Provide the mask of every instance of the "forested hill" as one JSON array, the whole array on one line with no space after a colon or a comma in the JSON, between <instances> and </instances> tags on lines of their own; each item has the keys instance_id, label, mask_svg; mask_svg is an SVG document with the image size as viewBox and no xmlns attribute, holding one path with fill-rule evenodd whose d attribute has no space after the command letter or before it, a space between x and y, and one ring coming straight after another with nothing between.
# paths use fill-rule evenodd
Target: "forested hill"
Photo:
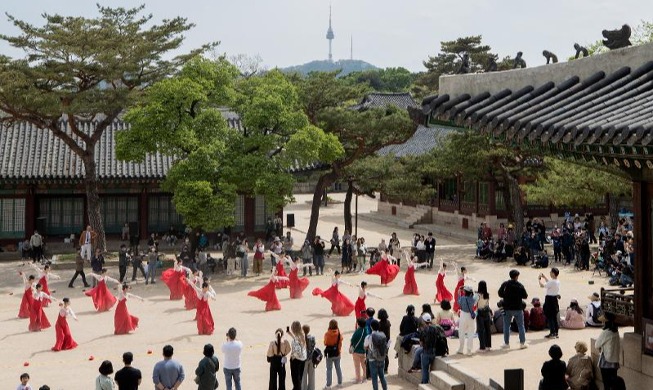
<instances>
[{"instance_id":1,"label":"forested hill","mask_svg":"<svg viewBox=\"0 0 653 390\"><path fill-rule=\"evenodd\" d=\"M354 72L359 72L367 70L377 69L377 67L362 60L341 60L334 62L330 62L326 60L315 60L302 65L293 66L281 69L285 72L289 73L293 72L297 72L305 75L311 72L328 72L338 70L343 70L339 75L341 77Z\"/></svg>"}]
</instances>

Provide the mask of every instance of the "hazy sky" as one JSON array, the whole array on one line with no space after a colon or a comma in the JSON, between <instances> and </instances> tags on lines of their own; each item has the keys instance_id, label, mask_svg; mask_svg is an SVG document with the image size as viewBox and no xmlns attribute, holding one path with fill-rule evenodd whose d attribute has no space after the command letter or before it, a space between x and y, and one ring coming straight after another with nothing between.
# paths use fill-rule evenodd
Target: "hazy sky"
<instances>
[{"instance_id":1,"label":"hazy sky","mask_svg":"<svg viewBox=\"0 0 653 390\"><path fill-rule=\"evenodd\" d=\"M381 67L402 66L414 71L423 70L422 61L439 50L439 41L455 39L460 36L482 34L485 42L502 57L522 51L529 66L546 63L541 50L548 49L563 59L573 54L573 42L589 43L601 38L601 29L616 29L626 22L634 27L643 19L653 20L653 1L640 0L358 0L136 0L1 0L1 9L21 19L40 25L42 12L66 15L96 16L95 2L110 6L132 6L145 3L147 12L154 14L155 20L177 16L186 17L197 26L187 34L186 49L211 41L221 41L219 51L234 54L260 55L267 67L295 65L318 59L327 59L328 43L325 36L328 25L329 3L333 6L334 59L349 58L350 35L354 37L354 59L361 59ZM0 34L14 34L17 30L3 17L0 21ZM4 44L0 44L0 52L14 56L19 55Z\"/></svg>"}]
</instances>

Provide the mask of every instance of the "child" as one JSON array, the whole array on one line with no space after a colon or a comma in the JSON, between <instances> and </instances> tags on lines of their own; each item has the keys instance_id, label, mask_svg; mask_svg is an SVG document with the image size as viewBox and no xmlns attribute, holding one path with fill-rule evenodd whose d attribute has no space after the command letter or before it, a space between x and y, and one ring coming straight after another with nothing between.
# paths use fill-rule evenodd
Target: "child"
<instances>
[{"instance_id":1,"label":"child","mask_svg":"<svg viewBox=\"0 0 653 390\"><path fill-rule=\"evenodd\" d=\"M22 373L20 377L21 384L19 386L18 384L17 390L32 390L32 389L31 385L28 384L30 377L28 373Z\"/></svg>"}]
</instances>

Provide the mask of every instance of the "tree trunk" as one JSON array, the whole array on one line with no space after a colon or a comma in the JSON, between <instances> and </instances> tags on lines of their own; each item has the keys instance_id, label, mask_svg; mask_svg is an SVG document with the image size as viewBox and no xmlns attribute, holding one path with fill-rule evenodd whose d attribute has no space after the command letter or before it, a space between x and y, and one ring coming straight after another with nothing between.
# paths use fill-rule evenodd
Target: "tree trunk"
<instances>
[{"instance_id":1,"label":"tree trunk","mask_svg":"<svg viewBox=\"0 0 653 390\"><path fill-rule=\"evenodd\" d=\"M87 151L84 155L83 160L85 168L85 177L84 181L87 200L87 211L89 222L92 228L97 234L97 236L95 248L100 248L101 251L106 252L106 241L105 232L102 219L98 186L96 164L94 158L94 153L95 145L87 145Z\"/></svg>"},{"instance_id":2,"label":"tree trunk","mask_svg":"<svg viewBox=\"0 0 653 390\"><path fill-rule=\"evenodd\" d=\"M353 234L352 225L353 227L352 220L352 215L351 206L353 195L353 183L350 179L348 182L348 187L345 198L344 203L344 220L345 230L351 234Z\"/></svg>"},{"instance_id":3,"label":"tree trunk","mask_svg":"<svg viewBox=\"0 0 653 390\"><path fill-rule=\"evenodd\" d=\"M615 229L618 225L619 215L618 216L619 206L619 196L615 194L608 194L609 201L608 205L609 207L610 227Z\"/></svg>"},{"instance_id":4,"label":"tree trunk","mask_svg":"<svg viewBox=\"0 0 653 390\"><path fill-rule=\"evenodd\" d=\"M311 207L311 213L309 226L308 230L306 234L306 238L309 242L313 242L315 238L316 234L320 210L321 202L324 190L328 186L333 183L335 176L334 172L329 172L320 176L316 185L313 196Z\"/></svg>"},{"instance_id":5,"label":"tree trunk","mask_svg":"<svg viewBox=\"0 0 653 390\"><path fill-rule=\"evenodd\" d=\"M516 237L520 239L524 230L524 206L522 200L521 192L517 178L508 172L506 171L504 175L510 200L510 209L506 203L506 208L514 221L515 233Z\"/></svg>"}]
</instances>

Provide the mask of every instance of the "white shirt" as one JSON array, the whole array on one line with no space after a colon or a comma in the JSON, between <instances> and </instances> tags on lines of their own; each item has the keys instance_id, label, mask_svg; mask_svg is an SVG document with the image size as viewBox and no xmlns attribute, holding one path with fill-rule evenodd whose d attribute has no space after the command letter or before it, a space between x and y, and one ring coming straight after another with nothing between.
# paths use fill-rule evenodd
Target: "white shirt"
<instances>
[{"instance_id":1,"label":"white shirt","mask_svg":"<svg viewBox=\"0 0 653 390\"><path fill-rule=\"evenodd\" d=\"M91 238L91 233L87 231L86 233L85 244L90 244Z\"/></svg>"},{"instance_id":2,"label":"white shirt","mask_svg":"<svg viewBox=\"0 0 653 390\"><path fill-rule=\"evenodd\" d=\"M560 284L559 280L555 279L551 279L545 283L544 287L546 290L546 295L549 296L558 296L560 291Z\"/></svg>"},{"instance_id":3,"label":"white shirt","mask_svg":"<svg viewBox=\"0 0 653 390\"><path fill-rule=\"evenodd\" d=\"M234 340L223 343L221 349L224 355L223 368L232 370L235 369L239 369L241 366L241 354L243 346L242 342L238 340Z\"/></svg>"}]
</instances>

